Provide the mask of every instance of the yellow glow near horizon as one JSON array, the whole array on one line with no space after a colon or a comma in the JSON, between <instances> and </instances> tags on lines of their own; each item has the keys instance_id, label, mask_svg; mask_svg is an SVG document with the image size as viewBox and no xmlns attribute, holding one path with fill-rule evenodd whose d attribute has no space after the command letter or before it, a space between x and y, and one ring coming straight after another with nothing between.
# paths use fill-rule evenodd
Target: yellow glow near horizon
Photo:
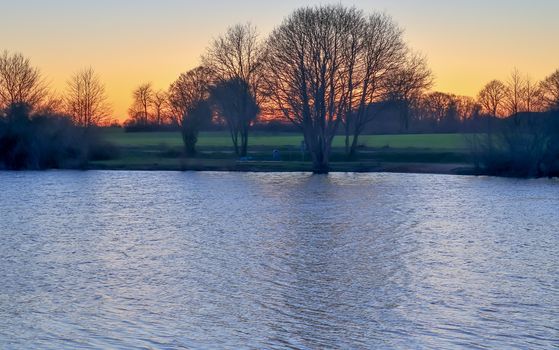
<instances>
[{"instance_id":1,"label":"yellow glow near horizon","mask_svg":"<svg viewBox=\"0 0 559 350\"><path fill-rule=\"evenodd\" d=\"M306 5L333 2L320 0L307 1L285 0L278 4L252 0L236 1L216 0L206 3L190 0L99 0L95 2L79 2L68 0L22 0L3 4L4 19L0 23L0 50L22 53L38 66L56 91L63 92L68 78L75 72L84 67L92 66L102 77L116 118L122 121L126 119L132 90L141 83L152 82L156 89L166 89L179 74L199 64L199 58L212 38L225 31L229 25L249 21L255 24L264 36L295 8ZM484 84L495 78L505 80L515 67L535 80L541 79L559 68L559 45L555 44L559 31L559 23L555 18L559 10L559 0L534 0L530 2L509 0L431 1L344 0L336 1L368 11L374 10L388 12L405 31L405 36L410 46L426 55L436 79L434 90L464 95L475 96Z\"/></svg>"}]
</instances>

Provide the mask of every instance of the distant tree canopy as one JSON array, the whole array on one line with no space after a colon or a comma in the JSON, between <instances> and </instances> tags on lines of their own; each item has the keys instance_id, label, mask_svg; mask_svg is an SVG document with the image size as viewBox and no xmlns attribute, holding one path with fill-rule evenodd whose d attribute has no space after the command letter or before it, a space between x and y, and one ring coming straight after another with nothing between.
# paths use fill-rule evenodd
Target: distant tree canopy
<instances>
[{"instance_id":1,"label":"distant tree canopy","mask_svg":"<svg viewBox=\"0 0 559 350\"><path fill-rule=\"evenodd\" d=\"M493 80L486 84L483 89L479 92L478 97L478 101L482 108L482 112L489 116L494 117L498 117L503 116L504 112L504 102L507 95L507 87L501 82L497 80Z\"/></svg>"},{"instance_id":2,"label":"distant tree canopy","mask_svg":"<svg viewBox=\"0 0 559 350\"><path fill-rule=\"evenodd\" d=\"M544 105L546 109L553 110L559 110L559 69L553 73L549 76L544 79L540 84L541 96Z\"/></svg>"},{"instance_id":3,"label":"distant tree canopy","mask_svg":"<svg viewBox=\"0 0 559 350\"><path fill-rule=\"evenodd\" d=\"M136 128L139 130L149 130L150 128L155 129L164 127L164 123L173 123L172 115L170 113L169 96L167 91L159 90L156 91L151 83L143 83L136 88L132 94L133 100L132 105L128 110L129 118L126 124L129 127Z\"/></svg>"}]
</instances>

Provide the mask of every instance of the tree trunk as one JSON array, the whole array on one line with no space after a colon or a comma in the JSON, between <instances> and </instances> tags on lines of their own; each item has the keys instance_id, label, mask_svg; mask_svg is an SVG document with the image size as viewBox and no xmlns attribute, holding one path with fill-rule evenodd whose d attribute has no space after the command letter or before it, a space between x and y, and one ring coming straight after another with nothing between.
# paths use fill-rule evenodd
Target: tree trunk
<instances>
[{"instance_id":1,"label":"tree trunk","mask_svg":"<svg viewBox=\"0 0 559 350\"><path fill-rule=\"evenodd\" d=\"M181 131L182 131L182 135L183 141L185 148L185 153L187 157L192 157L196 156L197 153L196 146L198 136L198 132L195 131L188 128L183 127Z\"/></svg>"},{"instance_id":2,"label":"tree trunk","mask_svg":"<svg viewBox=\"0 0 559 350\"><path fill-rule=\"evenodd\" d=\"M240 156L242 157L246 157L248 153L248 127L246 124L244 127L243 125L243 129L241 132L241 143Z\"/></svg>"},{"instance_id":3,"label":"tree trunk","mask_svg":"<svg viewBox=\"0 0 559 350\"><path fill-rule=\"evenodd\" d=\"M247 139L246 135L242 137L241 143L240 156L242 157L246 157L248 153L248 146L247 142L248 138Z\"/></svg>"},{"instance_id":4,"label":"tree trunk","mask_svg":"<svg viewBox=\"0 0 559 350\"><path fill-rule=\"evenodd\" d=\"M240 156L240 152L238 140L238 132L231 127L230 128L230 135L233 145L235 153L238 156Z\"/></svg>"},{"instance_id":5,"label":"tree trunk","mask_svg":"<svg viewBox=\"0 0 559 350\"><path fill-rule=\"evenodd\" d=\"M311 145L310 149L312 158L312 170L313 174L329 174L329 157L328 153L329 147L326 140L319 137L318 140L312 140L306 144Z\"/></svg>"},{"instance_id":6,"label":"tree trunk","mask_svg":"<svg viewBox=\"0 0 559 350\"><path fill-rule=\"evenodd\" d=\"M328 174L329 172L329 160L322 157L318 157L317 159L313 158L313 166L312 170L313 174Z\"/></svg>"},{"instance_id":7,"label":"tree trunk","mask_svg":"<svg viewBox=\"0 0 559 350\"><path fill-rule=\"evenodd\" d=\"M488 117L487 133L488 137L488 147L491 152L493 152L493 132L492 121L492 117Z\"/></svg>"},{"instance_id":8,"label":"tree trunk","mask_svg":"<svg viewBox=\"0 0 559 350\"><path fill-rule=\"evenodd\" d=\"M357 154L358 140L360 134L361 133L356 130L355 134L353 136L353 140L351 145L350 150L347 156L348 156L348 160L353 160Z\"/></svg>"},{"instance_id":9,"label":"tree trunk","mask_svg":"<svg viewBox=\"0 0 559 350\"><path fill-rule=\"evenodd\" d=\"M350 135L351 137L350 124L349 126L350 121L348 117L346 117L346 121L344 129L345 129L345 153L348 158L349 158L350 154Z\"/></svg>"}]
</instances>

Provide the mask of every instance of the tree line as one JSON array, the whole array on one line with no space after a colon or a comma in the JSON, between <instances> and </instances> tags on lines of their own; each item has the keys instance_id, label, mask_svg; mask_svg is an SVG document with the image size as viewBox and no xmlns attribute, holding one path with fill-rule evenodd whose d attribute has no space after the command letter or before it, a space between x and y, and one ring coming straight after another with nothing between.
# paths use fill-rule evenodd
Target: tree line
<instances>
[{"instance_id":1,"label":"tree line","mask_svg":"<svg viewBox=\"0 0 559 350\"><path fill-rule=\"evenodd\" d=\"M241 157L246 156L249 130L259 116L280 116L301 131L313 162L313 171L317 173L327 172L333 138L340 130L344 131L347 156L351 157L357 150L359 137L374 118L372 103L391 98L410 105L413 97L420 94L432 85L432 76L424 57L413 51L404 43L402 30L389 15L381 13L367 14L360 10L339 5L300 8L293 13L265 39L260 39L256 28L250 24L239 24L229 28L227 32L214 40L202 56L201 66L180 75L167 91L155 92L150 84L142 84L133 93L134 100L127 125L135 127L166 120L180 127L188 154L194 154L197 135L201 126L212 121L222 122L229 130L235 151ZM157 104L158 96L166 96L161 104Z\"/></svg>"},{"instance_id":2,"label":"tree line","mask_svg":"<svg viewBox=\"0 0 559 350\"><path fill-rule=\"evenodd\" d=\"M339 5L301 8L295 11L264 40L260 40L256 29L249 24L233 26L223 35L214 40L203 56L201 66L181 75L166 92L149 90L148 99L138 97L145 84L135 90L129 125L140 125L151 120L160 124L163 119L181 127L188 153L193 154L198 129L203 125L211 122L224 124L230 132L235 151L241 156L246 156L248 131L260 115L289 121L302 133L313 160L313 172L328 172L328 161L334 136L341 134L345 137L345 151L348 158L353 158L359 146L359 136L370 129L373 121L380 125L389 117L391 122L398 125L400 132L444 131L449 132L477 131L492 118L504 118L523 112L541 112L559 108L559 69L541 82L535 82L515 70L506 82L492 81L484 87L476 98L429 91L433 83L433 77L424 57L410 49L404 41L402 29L385 13L368 13ZM161 106L165 106L167 118L161 118ZM151 108L146 108L146 100L151 101ZM187 91L198 91L195 97ZM162 105L160 96L167 96Z\"/></svg>"},{"instance_id":3,"label":"tree line","mask_svg":"<svg viewBox=\"0 0 559 350\"><path fill-rule=\"evenodd\" d=\"M84 167L88 160L108 157L114 150L98 138L92 127L98 125L110 116L110 109L106 101L105 89L99 78L91 68L84 69L74 74L67 82L67 88L63 97L58 97L53 93L37 68L32 66L29 59L20 54L4 51L0 56L0 168L17 169L74 168Z\"/></svg>"},{"instance_id":4,"label":"tree line","mask_svg":"<svg viewBox=\"0 0 559 350\"><path fill-rule=\"evenodd\" d=\"M398 125L400 132L437 130L464 131L466 127L483 125L490 132L494 121L527 112L542 112L559 108L559 69L539 83L515 70L506 82L495 80L488 83L475 98L430 91L433 84L433 76L424 56L411 49L404 41L402 28L388 15L378 12L367 13L356 8L338 5L299 8L289 15L267 37L262 38L252 24L236 24L212 41L201 58L200 66L183 73L165 90L154 90L152 83L143 83L134 90L126 127L131 130L165 126L180 128L187 156L195 156L199 130L210 124L220 123L229 130L233 147L239 157L247 156L249 131L258 119L280 118L290 123L302 133L316 173L328 173L333 138L341 134L345 139L345 152L348 159L355 156L359 146L359 137L374 124L382 123L387 116ZM74 74L68 81L63 97L53 96L39 71L21 55L4 52L0 59L0 109L6 111L15 104L25 104L33 114L49 112L66 115L77 126L87 128L107 122L110 116L104 85L91 67Z\"/></svg>"}]
</instances>

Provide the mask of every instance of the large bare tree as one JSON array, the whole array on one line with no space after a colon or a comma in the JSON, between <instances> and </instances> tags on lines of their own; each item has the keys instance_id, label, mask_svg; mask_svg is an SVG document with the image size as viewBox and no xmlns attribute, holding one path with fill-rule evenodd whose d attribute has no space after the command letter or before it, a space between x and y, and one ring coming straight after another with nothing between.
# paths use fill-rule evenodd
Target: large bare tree
<instances>
[{"instance_id":1,"label":"large bare tree","mask_svg":"<svg viewBox=\"0 0 559 350\"><path fill-rule=\"evenodd\" d=\"M176 81L172 83L169 89L169 101L172 111L173 118L180 127L186 153L189 157L196 155L196 145L200 128L211 119L211 112L208 101L209 95L209 88L211 81L211 75L209 70L204 67L198 67L180 75Z\"/></svg>"},{"instance_id":2,"label":"large bare tree","mask_svg":"<svg viewBox=\"0 0 559 350\"><path fill-rule=\"evenodd\" d=\"M0 109L4 109L13 104L26 104L32 109L36 108L46 99L48 92L48 87L41 75L39 69L32 66L29 59L18 53L11 54L7 51L3 51L0 55Z\"/></svg>"},{"instance_id":3,"label":"large bare tree","mask_svg":"<svg viewBox=\"0 0 559 350\"><path fill-rule=\"evenodd\" d=\"M89 127L101 125L105 119L109 117L111 113L111 109L108 103L104 85L101 81L99 75L95 72L93 68L89 67L81 70L76 73L68 80L66 91L64 98L66 113L71 116L75 124L84 127Z\"/></svg>"},{"instance_id":4,"label":"large bare tree","mask_svg":"<svg viewBox=\"0 0 559 350\"><path fill-rule=\"evenodd\" d=\"M234 142L235 150L239 156L243 157L247 155L248 135L248 130L255 117L252 112L258 112L259 108L253 109L246 101L255 101L258 107L260 103L259 88L262 76L262 68L264 53L263 47L258 37L258 32L254 26L248 23L231 26L226 33L213 41L202 58L203 65L209 69L215 81L220 87L220 96L226 98L218 109L220 115L228 125L232 140L240 139L240 147ZM233 104L237 107L235 111L228 111L223 108ZM214 97L215 105L220 105L219 101ZM235 97L239 100L232 101ZM230 118L233 114L236 118ZM244 107L248 108L242 111Z\"/></svg>"},{"instance_id":5,"label":"large bare tree","mask_svg":"<svg viewBox=\"0 0 559 350\"><path fill-rule=\"evenodd\" d=\"M267 91L272 108L296 125L302 130L306 144L312 158L314 173L328 173L332 141L350 106L354 99L351 93L355 90L358 83L354 83L356 65L360 63L356 57L355 46L360 44L358 38L362 33L364 24L363 13L355 8L347 8L340 5L334 6L308 7L299 9L286 18L280 26L274 30L268 40L267 48L266 73Z\"/></svg>"}]
</instances>

